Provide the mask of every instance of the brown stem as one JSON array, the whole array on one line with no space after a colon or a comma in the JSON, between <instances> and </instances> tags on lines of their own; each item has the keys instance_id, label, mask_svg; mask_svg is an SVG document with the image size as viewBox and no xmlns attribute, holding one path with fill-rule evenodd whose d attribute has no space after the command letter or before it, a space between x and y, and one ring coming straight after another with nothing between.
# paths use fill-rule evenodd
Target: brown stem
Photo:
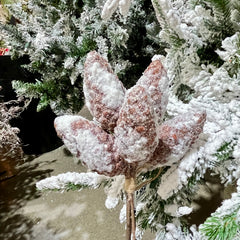
<instances>
[{"instance_id":1,"label":"brown stem","mask_svg":"<svg viewBox=\"0 0 240 240\"><path fill-rule=\"evenodd\" d=\"M131 205L131 221L132 225L131 223L132 227L131 225L132 229L132 240L134 240L137 238L135 237L136 227L135 213L134 202L134 193L132 193L131 196L130 207Z\"/></svg>"},{"instance_id":2,"label":"brown stem","mask_svg":"<svg viewBox=\"0 0 240 240\"><path fill-rule=\"evenodd\" d=\"M131 240L131 206L129 197L129 193L126 193L126 219L127 223L126 234L126 240Z\"/></svg>"},{"instance_id":3,"label":"brown stem","mask_svg":"<svg viewBox=\"0 0 240 240\"><path fill-rule=\"evenodd\" d=\"M136 187L135 189L136 191L140 189L144 186L153 181L157 178L158 178L162 171L162 168L160 168L158 174L154 177L153 178L146 181L142 183L137 186Z\"/></svg>"},{"instance_id":4,"label":"brown stem","mask_svg":"<svg viewBox=\"0 0 240 240\"><path fill-rule=\"evenodd\" d=\"M135 172L130 170L134 170L132 169L129 170L129 174L126 176L125 177L125 182L126 200L126 220L127 224L126 229L126 240L135 240L136 238L136 223L135 214L134 197L135 191L138 190L147 184L151 182L157 178L160 174L162 172L162 168L160 168L158 174L153 178L144 182L136 187L136 183L135 185L136 179Z\"/></svg>"},{"instance_id":5,"label":"brown stem","mask_svg":"<svg viewBox=\"0 0 240 240\"><path fill-rule=\"evenodd\" d=\"M135 184L135 176L125 177L125 182L126 200L126 213L127 223L126 236L126 240L135 240L135 232L136 226L134 210L134 197L136 185ZM132 237L133 235L133 239Z\"/></svg>"},{"instance_id":6,"label":"brown stem","mask_svg":"<svg viewBox=\"0 0 240 240\"><path fill-rule=\"evenodd\" d=\"M135 234L136 230L135 212L133 211L135 210L134 203L134 193L126 193L126 199L127 197L126 206L127 204L126 209L127 223L126 236L126 240L135 240L136 238Z\"/></svg>"}]
</instances>

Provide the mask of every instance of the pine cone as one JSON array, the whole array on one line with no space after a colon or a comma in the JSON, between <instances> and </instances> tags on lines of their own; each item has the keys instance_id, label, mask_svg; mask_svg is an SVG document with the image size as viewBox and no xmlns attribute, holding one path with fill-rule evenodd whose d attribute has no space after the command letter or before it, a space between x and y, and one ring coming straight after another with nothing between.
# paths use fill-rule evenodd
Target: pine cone
<instances>
[{"instance_id":1,"label":"pine cone","mask_svg":"<svg viewBox=\"0 0 240 240\"><path fill-rule=\"evenodd\" d=\"M82 162L86 166L93 171L108 176L113 176L121 174L124 174L124 169L126 164L119 156L116 152L114 145L114 136L107 133L95 124L80 116L76 116L67 115L55 118L55 127L59 137L63 139L64 143L72 153L78 157Z\"/></svg>"},{"instance_id":2,"label":"pine cone","mask_svg":"<svg viewBox=\"0 0 240 240\"><path fill-rule=\"evenodd\" d=\"M121 107L124 100L125 90L122 84L114 73L107 61L102 57L95 51L91 51L87 56L85 64L84 78L84 82L83 88L87 106L91 113L100 124L102 128L107 131L112 132L116 124L119 114L120 107Z\"/></svg>"},{"instance_id":3,"label":"pine cone","mask_svg":"<svg viewBox=\"0 0 240 240\"><path fill-rule=\"evenodd\" d=\"M128 90L125 95L125 90L122 84L114 74L108 62L94 51L88 54L85 65L84 80L84 92L86 99L86 104L93 116L100 124L100 126L79 116L68 116L58 117L55 121L55 127L59 135L72 153L82 160L83 163L91 170L109 176L122 175L134 177L136 173L142 169L151 169L159 166L170 165L180 160L196 140L202 131L206 117L206 113L187 113L176 117L161 124L162 119L166 109L168 94L168 81L165 70L159 60L153 61L145 71L135 86Z\"/></svg>"},{"instance_id":4,"label":"pine cone","mask_svg":"<svg viewBox=\"0 0 240 240\"><path fill-rule=\"evenodd\" d=\"M203 131L203 127L206 119L206 113L204 112L199 113L189 112L175 117L163 123L157 130L159 139L159 143L151 159L147 164L150 165L165 165L170 166L174 163L180 160L193 144L199 136L199 134Z\"/></svg>"},{"instance_id":5,"label":"pine cone","mask_svg":"<svg viewBox=\"0 0 240 240\"><path fill-rule=\"evenodd\" d=\"M156 147L158 143L156 129L155 116L150 98L147 93L144 87L136 85L127 91L123 105L120 111L120 115L118 120L117 125L114 131L115 137L115 143L117 147L120 156L130 163L136 162L142 164L149 160Z\"/></svg>"},{"instance_id":6,"label":"pine cone","mask_svg":"<svg viewBox=\"0 0 240 240\"><path fill-rule=\"evenodd\" d=\"M168 104L168 95L169 85L168 87L169 81L166 72L161 63L159 60L154 60L148 67L144 72L141 78L138 80L137 85L143 86L147 91L151 98L153 107L156 115L158 125L159 124L160 124L165 113L167 104Z\"/></svg>"}]
</instances>

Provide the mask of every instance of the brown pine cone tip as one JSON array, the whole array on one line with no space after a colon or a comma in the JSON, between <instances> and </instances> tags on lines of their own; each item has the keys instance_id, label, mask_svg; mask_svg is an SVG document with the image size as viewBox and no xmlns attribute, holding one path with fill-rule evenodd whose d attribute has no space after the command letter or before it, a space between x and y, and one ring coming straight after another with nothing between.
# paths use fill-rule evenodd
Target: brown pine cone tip
<instances>
[{"instance_id":1,"label":"brown pine cone tip","mask_svg":"<svg viewBox=\"0 0 240 240\"><path fill-rule=\"evenodd\" d=\"M115 144L117 148L119 155L123 158L130 163L137 162L142 165L144 162L148 161L155 149L158 143L154 111L153 110L150 99L144 87L136 85L127 91L123 105L120 111L119 119L118 119L116 128L114 129L115 139Z\"/></svg>"},{"instance_id":2,"label":"brown pine cone tip","mask_svg":"<svg viewBox=\"0 0 240 240\"><path fill-rule=\"evenodd\" d=\"M124 99L125 89L122 84L114 73L109 63L95 51L91 51L87 56L85 64L84 79L84 83L83 87L86 103L87 106L91 113L100 124L103 129L112 132L116 124L119 115L119 111Z\"/></svg>"}]
</instances>

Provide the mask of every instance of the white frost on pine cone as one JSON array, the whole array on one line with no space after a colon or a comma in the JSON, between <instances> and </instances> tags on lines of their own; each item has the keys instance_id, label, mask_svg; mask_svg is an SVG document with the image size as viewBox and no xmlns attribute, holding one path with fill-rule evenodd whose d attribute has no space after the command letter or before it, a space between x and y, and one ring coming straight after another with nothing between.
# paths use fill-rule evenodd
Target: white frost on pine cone
<instances>
[{"instance_id":1,"label":"white frost on pine cone","mask_svg":"<svg viewBox=\"0 0 240 240\"><path fill-rule=\"evenodd\" d=\"M141 164L149 160L156 147L158 143L157 135L156 130L156 125L154 116L154 112L153 108L151 104L151 100L144 87L135 85L135 86L128 90L125 96L124 102L120 111L119 117L116 128L114 129L115 137L115 144L118 148L118 152L128 163L132 163L137 162ZM132 112L132 114L128 114Z\"/></svg>"},{"instance_id":2,"label":"white frost on pine cone","mask_svg":"<svg viewBox=\"0 0 240 240\"><path fill-rule=\"evenodd\" d=\"M66 136L67 136L68 140L69 141L65 141L64 143L69 150L73 155L77 155L78 151L77 149L76 138L74 135L73 129L71 127L72 123L78 120L81 120L82 118L81 116L65 115L64 116L60 118L56 118L55 121L55 125L60 125L62 133L63 131Z\"/></svg>"},{"instance_id":3,"label":"white frost on pine cone","mask_svg":"<svg viewBox=\"0 0 240 240\"><path fill-rule=\"evenodd\" d=\"M90 172L85 173L67 172L68 173L58 174L60 175L50 177L42 180L36 183L36 186L38 190L43 190L47 189L51 190L58 189L65 189L66 185L70 183L71 183L75 185L81 184L82 185L86 185L94 189L98 187L102 182L102 181L107 179L107 177L96 173Z\"/></svg>"},{"instance_id":4,"label":"white frost on pine cone","mask_svg":"<svg viewBox=\"0 0 240 240\"><path fill-rule=\"evenodd\" d=\"M120 107L123 101L124 97L124 93L122 84L118 80L116 75L107 71L101 67L101 66L98 62L94 62L89 68L88 70L91 77L91 81L97 89L98 89L103 93L103 97L102 102L107 106L110 108L115 108ZM88 92L86 84L84 84L84 90L86 101L86 103L89 109L92 109L89 105L89 97Z\"/></svg>"},{"instance_id":5,"label":"white frost on pine cone","mask_svg":"<svg viewBox=\"0 0 240 240\"><path fill-rule=\"evenodd\" d=\"M131 5L131 0L107 0L104 5L101 16L102 18L102 19L106 20L110 19L112 15L117 9L119 6L120 13L124 16L126 16L127 15Z\"/></svg>"}]
</instances>

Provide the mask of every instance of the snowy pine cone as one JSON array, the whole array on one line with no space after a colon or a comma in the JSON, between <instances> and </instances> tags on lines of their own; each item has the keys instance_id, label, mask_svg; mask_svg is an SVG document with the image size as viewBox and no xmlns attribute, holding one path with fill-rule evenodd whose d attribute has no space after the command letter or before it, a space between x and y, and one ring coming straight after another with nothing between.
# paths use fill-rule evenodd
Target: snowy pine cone
<instances>
[{"instance_id":1,"label":"snowy pine cone","mask_svg":"<svg viewBox=\"0 0 240 240\"><path fill-rule=\"evenodd\" d=\"M126 91L122 84L114 73L106 59L100 56L95 50L88 54L85 64L84 81L84 92L86 103L96 122L89 121L79 116L60 116L55 119L55 127L59 136L72 153L81 159L82 163L91 170L107 176L125 175L129 174L129 169L136 172L140 169L145 168L153 168L165 165L171 165L180 160L196 140L203 129L206 118L205 112L192 112L183 114L162 123L162 118L165 113L168 100L168 79L165 71L160 61L158 60L153 61L145 71L134 87Z\"/></svg>"}]
</instances>

